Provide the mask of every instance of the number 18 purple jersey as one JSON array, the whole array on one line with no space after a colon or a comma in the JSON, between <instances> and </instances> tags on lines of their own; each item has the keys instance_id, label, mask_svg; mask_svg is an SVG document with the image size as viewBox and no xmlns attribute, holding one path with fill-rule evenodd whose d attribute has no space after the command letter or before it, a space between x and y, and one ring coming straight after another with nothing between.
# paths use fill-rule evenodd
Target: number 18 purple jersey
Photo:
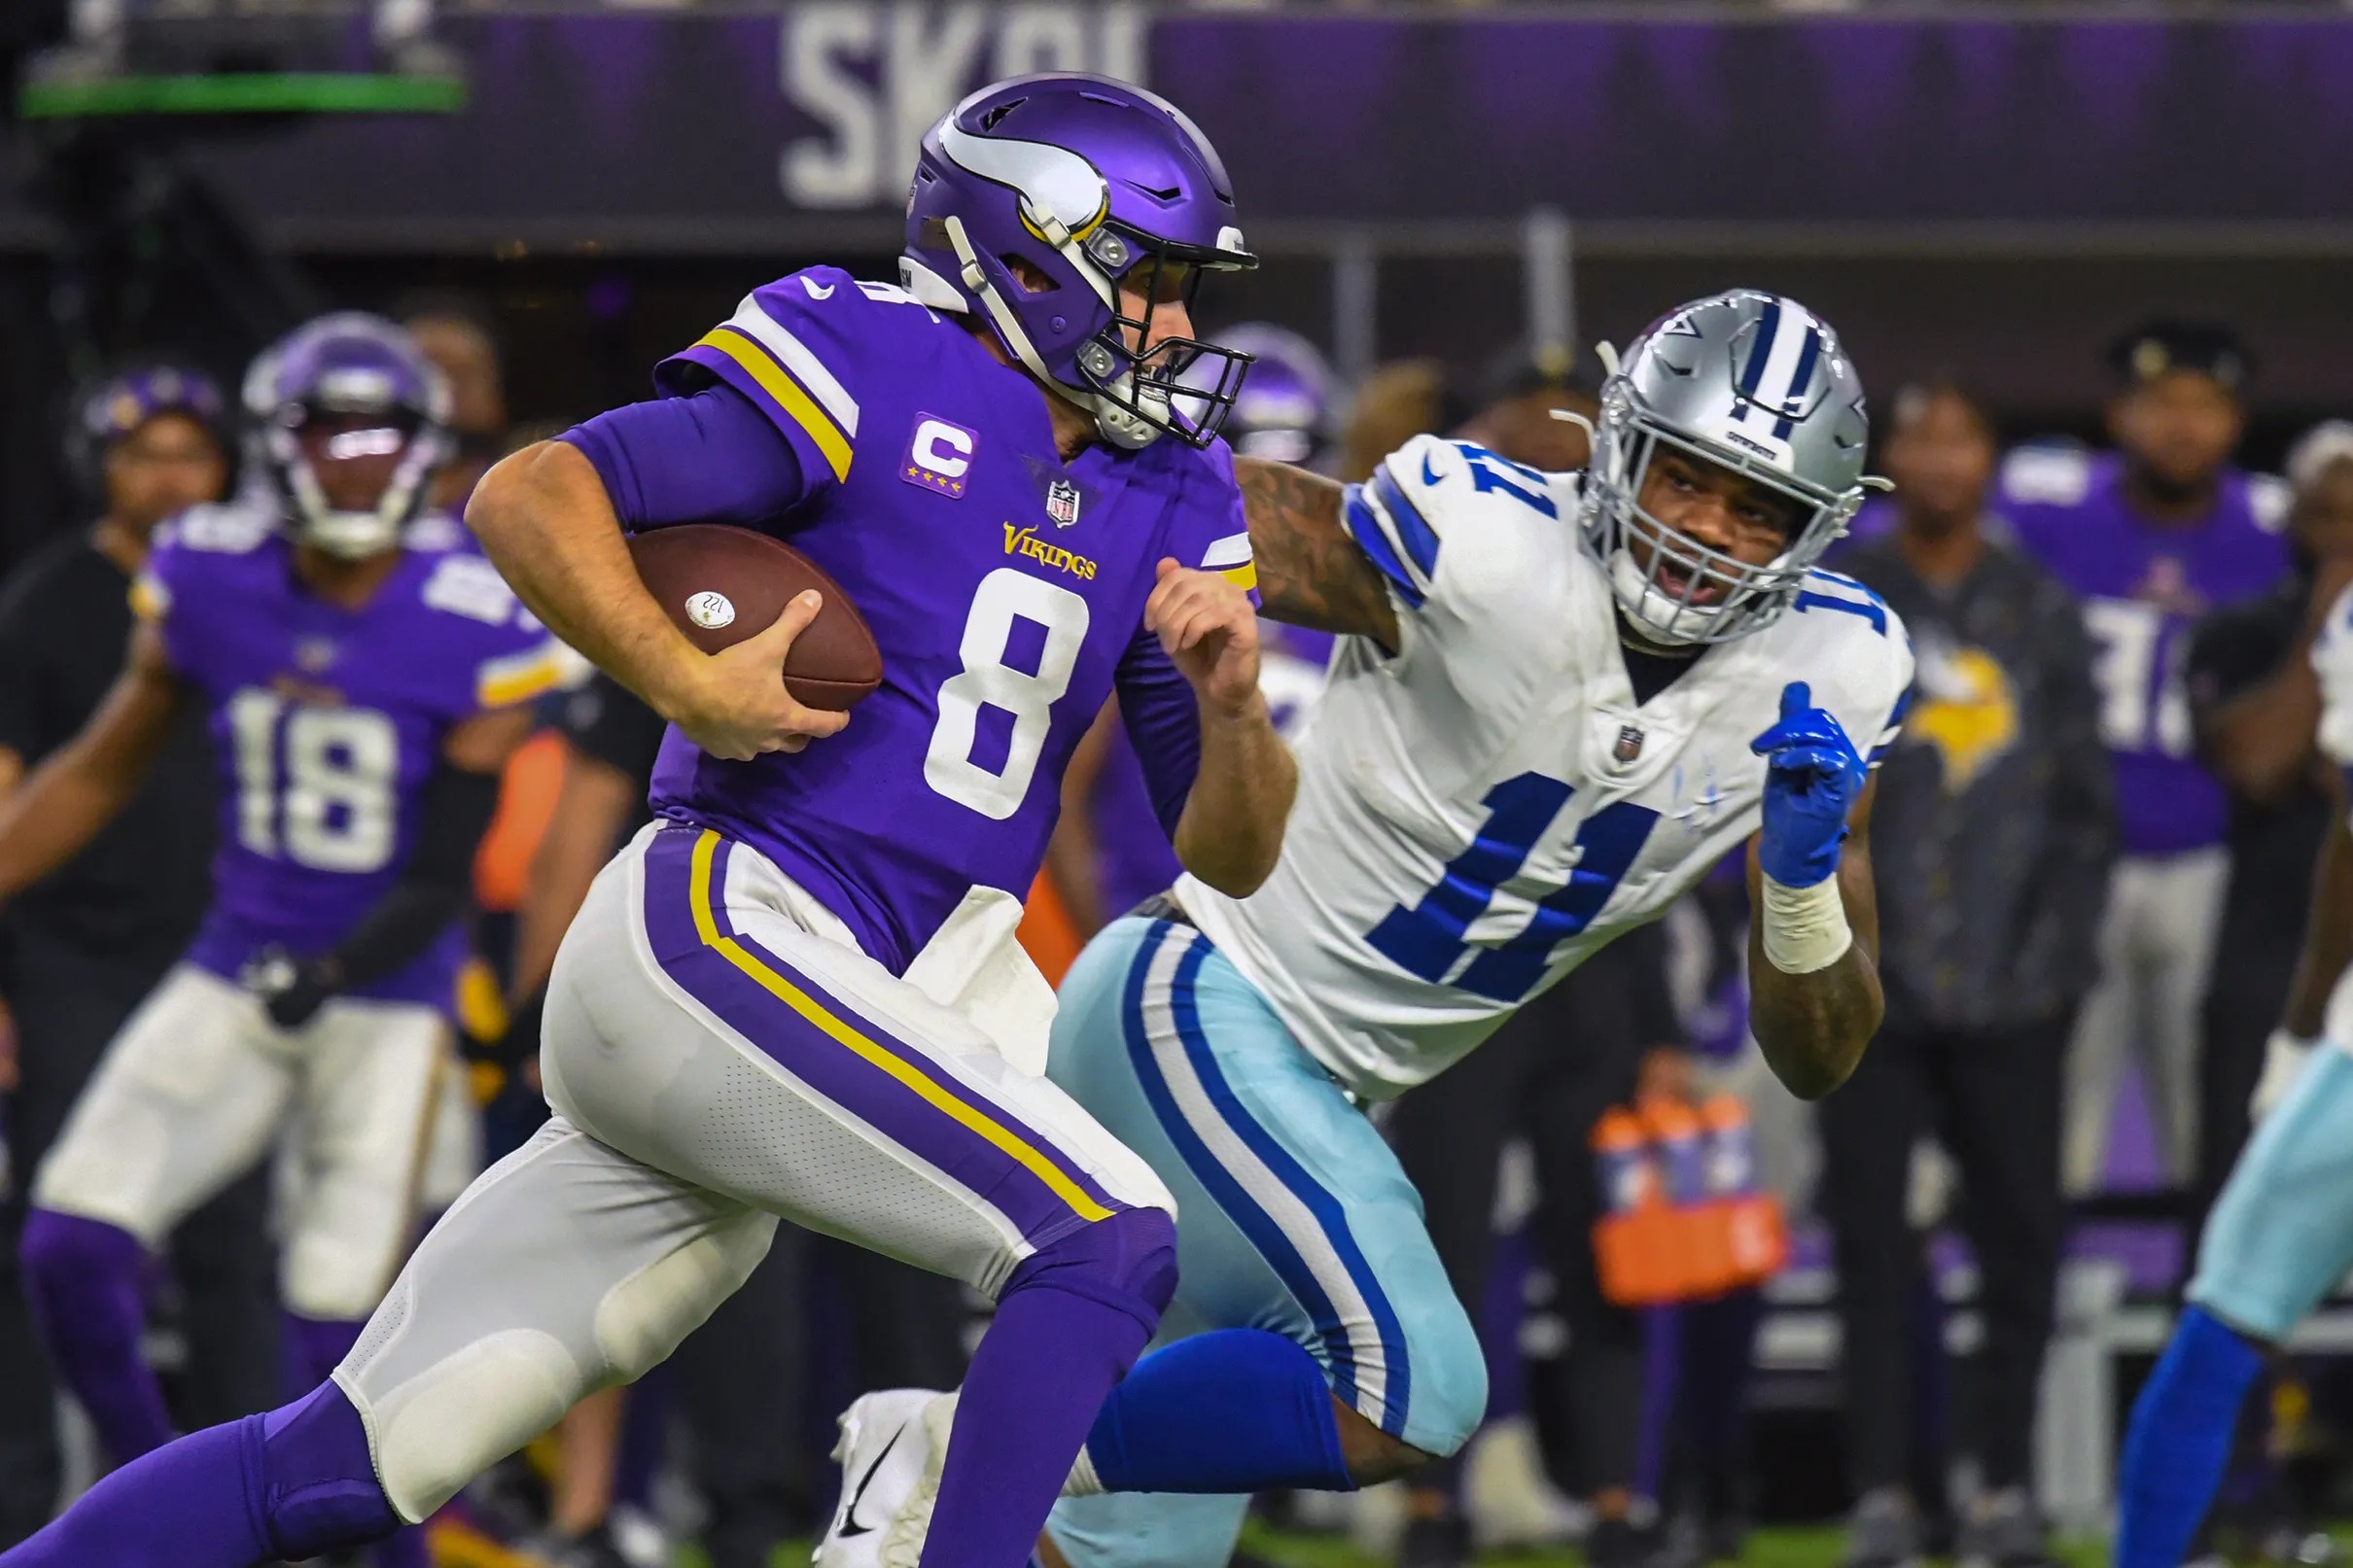
<instances>
[{"instance_id":1,"label":"number 18 purple jersey","mask_svg":"<svg viewBox=\"0 0 2353 1568\"><path fill-rule=\"evenodd\" d=\"M957 318L932 311L896 289L819 266L759 289L730 319L656 372L665 393L689 394L718 378L753 401L792 444L803 477L804 499L773 526L833 576L872 628L883 656L884 684L856 709L847 729L801 751L736 763L708 756L675 731L667 738L652 787L655 810L751 843L846 923L869 955L900 973L976 887L1025 896L1058 814L1063 767L1115 683L1148 747L1165 829L1198 757L1192 693L1141 622L1161 557L1255 582L1229 452L1163 439L1136 453L1093 445L1060 463L1043 393L1027 375L1002 364Z\"/></svg>"},{"instance_id":2,"label":"number 18 purple jersey","mask_svg":"<svg viewBox=\"0 0 2353 1568\"><path fill-rule=\"evenodd\" d=\"M171 665L205 701L224 777L222 837L213 867L213 899L187 958L231 979L259 949L273 942L301 957L332 949L390 889L414 848L423 788L451 727L483 710L528 701L557 682L565 656L559 645L525 612L487 559L459 548L409 548L365 608L348 611L310 595L294 575L293 546L268 509L241 505L193 508L162 532L134 589L134 605L158 628ZM358 995L449 1006L467 937L457 924L430 952Z\"/></svg>"}]
</instances>

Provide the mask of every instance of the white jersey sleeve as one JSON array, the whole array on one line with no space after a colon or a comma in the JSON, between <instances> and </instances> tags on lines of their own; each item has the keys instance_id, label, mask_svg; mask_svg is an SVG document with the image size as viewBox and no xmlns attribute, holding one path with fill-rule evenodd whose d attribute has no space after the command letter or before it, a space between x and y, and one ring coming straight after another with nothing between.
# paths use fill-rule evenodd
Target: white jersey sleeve
<instances>
[{"instance_id":1,"label":"white jersey sleeve","mask_svg":"<svg viewBox=\"0 0 2353 1568\"><path fill-rule=\"evenodd\" d=\"M2331 608L2310 655L2320 687L2322 706L2316 741L2323 753L2339 768L2353 768L2353 589L2348 589Z\"/></svg>"},{"instance_id":2,"label":"white jersey sleeve","mask_svg":"<svg viewBox=\"0 0 2353 1568\"><path fill-rule=\"evenodd\" d=\"M1384 460L1366 482L1349 487L1344 509L1353 539L1385 579L1400 624L1400 660L1430 658L1477 665L1526 632L1530 608L1560 605L1563 544L1574 547L1576 497L1573 478L1522 467L1473 443L1422 435Z\"/></svg>"}]
</instances>

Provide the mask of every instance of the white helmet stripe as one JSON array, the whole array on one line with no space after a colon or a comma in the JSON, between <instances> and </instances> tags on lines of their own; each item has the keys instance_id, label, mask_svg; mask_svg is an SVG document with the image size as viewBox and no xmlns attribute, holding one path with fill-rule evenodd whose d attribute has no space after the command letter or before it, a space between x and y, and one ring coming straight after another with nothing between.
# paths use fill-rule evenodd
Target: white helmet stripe
<instances>
[{"instance_id":1,"label":"white helmet stripe","mask_svg":"<svg viewBox=\"0 0 2353 1568\"><path fill-rule=\"evenodd\" d=\"M1108 199L1107 188L1097 170L1075 152L1047 144L1004 138L971 136L958 127L952 116L938 126L942 149L962 167L1018 192L1033 222L1040 226L1050 218L1071 232L1085 229L1106 211Z\"/></svg>"}]
</instances>

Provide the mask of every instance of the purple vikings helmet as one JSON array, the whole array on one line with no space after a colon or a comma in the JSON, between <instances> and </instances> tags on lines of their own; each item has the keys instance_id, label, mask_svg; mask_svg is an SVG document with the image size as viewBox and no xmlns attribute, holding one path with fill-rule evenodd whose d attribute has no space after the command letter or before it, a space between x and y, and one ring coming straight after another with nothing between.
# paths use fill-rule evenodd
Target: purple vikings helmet
<instances>
[{"instance_id":1,"label":"purple vikings helmet","mask_svg":"<svg viewBox=\"0 0 2353 1568\"><path fill-rule=\"evenodd\" d=\"M1093 415L1105 439L1134 450L1168 433L1195 446L1208 446L1231 412L1249 356L1186 338L1172 338L1140 355L1156 303L1190 302L1204 271L1252 269L1257 261L1244 246L1229 182L1216 152L1183 113L1145 89L1091 75L1046 73L1001 82L968 96L925 135L909 199L901 283L922 303L946 311L980 314L1007 353L1046 386ZM1119 284L1125 278L1144 296L1141 318L1122 313ZM1032 286L1016 277L1016 261L1031 269Z\"/></svg>"},{"instance_id":2,"label":"purple vikings helmet","mask_svg":"<svg viewBox=\"0 0 2353 1568\"><path fill-rule=\"evenodd\" d=\"M1333 377L1326 360L1311 341L1290 330L1270 324L1253 322L1237 325L1215 334L1218 347L1247 356L1251 364L1247 382L1236 398L1223 434L1237 454L1312 467L1324 451L1334 431ZM1204 386L1215 376L1201 364L1183 377L1188 386Z\"/></svg>"},{"instance_id":3,"label":"purple vikings helmet","mask_svg":"<svg viewBox=\"0 0 2353 1568\"><path fill-rule=\"evenodd\" d=\"M450 456L447 384L406 332L386 319L360 312L338 312L309 321L257 358L244 382L243 401L253 426L255 454L282 494L296 539L333 555L357 560L394 547L424 501L431 476Z\"/></svg>"}]
</instances>

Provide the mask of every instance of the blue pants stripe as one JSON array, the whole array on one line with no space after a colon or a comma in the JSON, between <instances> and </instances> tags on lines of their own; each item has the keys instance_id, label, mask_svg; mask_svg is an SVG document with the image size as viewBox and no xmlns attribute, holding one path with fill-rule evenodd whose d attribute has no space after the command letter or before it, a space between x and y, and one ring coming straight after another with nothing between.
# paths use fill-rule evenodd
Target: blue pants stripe
<instances>
[{"instance_id":1,"label":"blue pants stripe","mask_svg":"<svg viewBox=\"0 0 2353 1568\"><path fill-rule=\"evenodd\" d=\"M1401 1432L1410 1404L1410 1365L1402 1324L1348 1225L1345 1208L1248 1112L1219 1068L1200 1025L1196 990L1200 966L1213 949L1197 934L1160 922L1142 945L1126 980L1124 1009L1128 1046L1139 1079L1167 1134L1196 1175L1314 1319L1338 1397L1394 1435ZM1177 1099L1157 1057L1144 1012L1154 959L1173 938L1186 945L1167 985L1167 1001L1184 1061L1223 1129L1312 1216L1329 1252L1324 1269L1339 1268L1365 1305L1376 1331L1381 1388L1363 1388L1366 1354L1377 1346L1359 1345L1317 1268L1278 1221L1213 1152Z\"/></svg>"}]
</instances>

